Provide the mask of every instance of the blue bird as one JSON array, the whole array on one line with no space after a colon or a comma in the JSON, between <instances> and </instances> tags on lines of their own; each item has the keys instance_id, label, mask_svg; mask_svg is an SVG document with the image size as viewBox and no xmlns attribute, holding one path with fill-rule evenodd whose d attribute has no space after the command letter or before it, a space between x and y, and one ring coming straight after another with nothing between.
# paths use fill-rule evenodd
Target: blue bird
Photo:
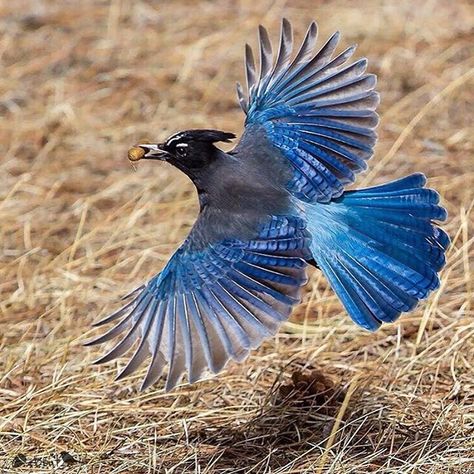
<instances>
[{"instance_id":1,"label":"blue bird","mask_svg":"<svg viewBox=\"0 0 474 474\"><path fill-rule=\"evenodd\" d=\"M366 73L367 59L347 63L355 50L352 46L334 56L340 33L335 33L316 53L317 25L312 22L299 49L294 56L291 24L283 19L278 52L275 59L266 29L259 27L260 67L256 68L252 50L247 44L245 51L247 91L237 84L239 103L246 116L244 133L236 147L227 153L216 147L214 143L231 141L236 135L218 130L188 130L173 135L162 144L139 144L129 158L166 161L190 177L199 193L200 213L189 235L160 273L128 295L131 300L123 307L95 324L116 323L110 330L87 344L103 343L121 335L119 342L97 362L107 362L131 350L131 357L117 378L128 376L148 359L148 370L142 384L143 390L157 381L167 366L166 391L177 385L185 373L191 384L210 372L219 373L230 359L241 361L265 339L275 334L300 300L300 289L307 282L306 268L309 263L322 270L350 316L360 326L372 332L383 323L393 322L439 286L438 273L444 265L449 236L435 224L448 216L435 191L426 187L424 174L415 174L375 187L351 191L344 191L366 167L376 141L378 95L375 75Z\"/></svg>"}]
</instances>

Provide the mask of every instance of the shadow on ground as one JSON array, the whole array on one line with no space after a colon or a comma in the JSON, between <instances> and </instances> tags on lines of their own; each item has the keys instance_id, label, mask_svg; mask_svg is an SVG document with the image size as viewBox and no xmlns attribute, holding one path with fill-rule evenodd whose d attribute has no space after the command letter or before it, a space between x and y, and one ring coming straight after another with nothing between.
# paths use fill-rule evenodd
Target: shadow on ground
<instances>
[{"instance_id":1,"label":"shadow on ground","mask_svg":"<svg viewBox=\"0 0 474 474\"><path fill-rule=\"evenodd\" d=\"M367 383L362 383L352 395L333 440L329 441L340 410L347 394L347 389L317 370L307 372L294 372L290 384L275 383L259 414L244 423L228 428L210 429L206 428L189 433L189 443L200 448L199 465L216 472L248 473L250 465L254 473L298 472L326 472L332 467L334 473L343 468L341 459L350 459L351 466L359 465L360 472L374 472L386 466L390 473L414 464L424 453L428 439L431 446L444 447L459 440L464 435L456 425L445 422L439 417L434 421L430 411L412 401L404 412L399 400L390 405ZM196 466L196 461L183 468L183 473ZM418 473L431 472L429 466L421 467ZM467 473L465 463L460 471L448 471ZM306 464L305 459L310 454L311 464ZM323 461L319 464L314 462L315 456ZM331 448L325 455L329 443Z\"/></svg>"}]
</instances>

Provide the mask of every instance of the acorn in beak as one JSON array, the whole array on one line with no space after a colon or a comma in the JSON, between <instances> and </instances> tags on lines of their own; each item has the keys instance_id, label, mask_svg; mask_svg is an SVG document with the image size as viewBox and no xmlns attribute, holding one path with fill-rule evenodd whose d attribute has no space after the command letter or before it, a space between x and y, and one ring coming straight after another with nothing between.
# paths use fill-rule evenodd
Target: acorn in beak
<instances>
[{"instance_id":1,"label":"acorn in beak","mask_svg":"<svg viewBox=\"0 0 474 474\"><path fill-rule=\"evenodd\" d=\"M164 150L162 144L157 144L145 143L136 145L128 150L128 159L133 162L136 162L142 159L162 160L166 161L170 154Z\"/></svg>"}]
</instances>

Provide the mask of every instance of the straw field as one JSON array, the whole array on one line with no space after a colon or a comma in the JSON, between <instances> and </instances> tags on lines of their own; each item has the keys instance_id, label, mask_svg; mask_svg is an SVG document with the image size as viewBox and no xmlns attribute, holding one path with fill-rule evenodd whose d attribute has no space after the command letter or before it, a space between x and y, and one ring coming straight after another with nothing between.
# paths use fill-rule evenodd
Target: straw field
<instances>
[{"instance_id":1,"label":"straw field","mask_svg":"<svg viewBox=\"0 0 474 474\"><path fill-rule=\"evenodd\" d=\"M135 473L457 473L474 474L474 378L473 235L474 170L473 147L473 5L467 0L387 1L323 0L111 1L3 0L0 9L0 472ZM276 39L282 15L290 19L300 40L312 18L320 24L320 41L338 28L343 34L341 48L358 42L358 55L369 57L369 71L377 74L382 97L378 145L368 171L358 179L358 187L377 183L423 170L450 213L445 227L452 240L441 288L410 314L372 335L354 326L319 272L312 270L302 303L276 337L251 354L246 363L230 365L220 376L164 394L162 382L142 393L137 390L143 371L119 383L112 381L123 360L97 367L90 364L104 350L81 345L94 334L90 323L117 307L121 296L160 270L189 230L197 214L197 199L191 183L176 170L162 163L140 163L135 171L125 158L128 147L144 137L157 141L182 128L216 128L240 134L244 122L233 90L236 80L243 81L243 50L245 42L256 44L256 26L262 22Z\"/></svg>"}]
</instances>

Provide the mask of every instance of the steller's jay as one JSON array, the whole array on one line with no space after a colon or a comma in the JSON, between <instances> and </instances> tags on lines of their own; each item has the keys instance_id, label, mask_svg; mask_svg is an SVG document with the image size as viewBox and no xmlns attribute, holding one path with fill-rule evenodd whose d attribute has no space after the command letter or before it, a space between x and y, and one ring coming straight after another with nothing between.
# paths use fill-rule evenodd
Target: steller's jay
<instances>
[{"instance_id":1,"label":"steller's jay","mask_svg":"<svg viewBox=\"0 0 474 474\"><path fill-rule=\"evenodd\" d=\"M95 325L118 321L108 332L87 344L102 343L122 334L122 338L99 362L106 362L120 356L133 347L133 354L118 378L131 374L149 357L148 370L142 384L142 390L157 381L167 365L166 391L174 387L187 371L189 383L201 379L207 371L218 373L230 359L241 361L266 338L273 336L300 300L300 289L306 282L306 267L308 263L321 269L352 319L360 326L373 332L384 322L393 322L439 286L438 272L444 266L449 237L433 221L444 221L447 214L434 190L425 188L426 178L420 173L374 187L352 191L344 190L367 165L376 140L378 94L375 90L376 76L366 73L367 59L346 64L356 48L351 47L334 57L340 34L334 33L316 54L317 24L311 23L299 51L292 58L292 31L290 23L283 19L278 53L274 61L267 30L259 27L260 67L257 73L251 48L247 44L245 52L247 93L237 84L239 102L246 116L244 133L236 147L227 154L213 144L233 140L235 134L214 130L188 130L173 135L161 144L139 144L128 153L131 160L146 159L167 161L189 176L197 188L201 213L185 241L160 273L128 295L132 301Z\"/></svg>"}]
</instances>

